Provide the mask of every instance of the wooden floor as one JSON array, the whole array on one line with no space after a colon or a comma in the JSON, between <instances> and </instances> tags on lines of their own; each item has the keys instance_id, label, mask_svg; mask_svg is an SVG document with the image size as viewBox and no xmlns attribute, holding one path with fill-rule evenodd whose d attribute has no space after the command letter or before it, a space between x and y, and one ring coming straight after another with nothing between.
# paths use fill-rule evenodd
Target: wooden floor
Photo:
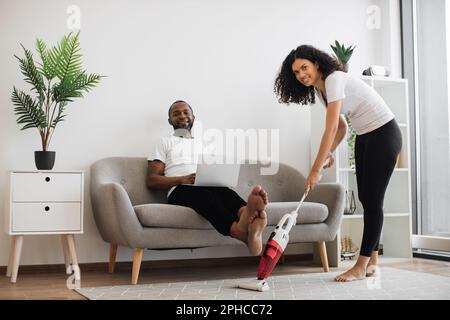
<instances>
[{"instance_id":1,"label":"wooden floor","mask_svg":"<svg viewBox=\"0 0 450 320\"><path fill-rule=\"evenodd\" d=\"M56 299L61 300L82 300L86 299L74 291L67 289L66 284L67 277L64 272L48 271L33 272L20 270L16 284L11 284L5 275L0 275L0 300L36 300ZM253 262L220 266L216 265L204 267L196 265L177 267L161 267L155 268L145 267L140 271L139 284L185 281L194 281L243 277L251 277L255 275L257 265ZM84 271L81 264L82 276L81 287L95 286L128 285L130 281L131 271L131 265L127 264L112 274L107 273L105 265L105 271ZM440 275L450 277L450 262L415 258L411 260L400 260L392 261L387 259L379 265L401 269ZM277 266L272 274L291 274L321 272L321 267L312 265L312 261L291 261L287 258L285 264ZM338 269L330 267L330 272L343 270L347 267Z\"/></svg>"}]
</instances>

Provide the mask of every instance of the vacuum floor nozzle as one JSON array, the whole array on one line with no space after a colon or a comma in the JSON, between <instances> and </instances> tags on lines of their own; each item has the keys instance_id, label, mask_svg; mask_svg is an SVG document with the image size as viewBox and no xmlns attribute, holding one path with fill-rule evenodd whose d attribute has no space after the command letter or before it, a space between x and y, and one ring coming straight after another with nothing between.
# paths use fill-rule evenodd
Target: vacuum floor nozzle
<instances>
[{"instance_id":1,"label":"vacuum floor nozzle","mask_svg":"<svg viewBox=\"0 0 450 320\"><path fill-rule=\"evenodd\" d=\"M237 287L240 288L249 290L258 291L262 292L270 290L270 288L266 280L258 280L254 279L256 280L252 280L244 282L239 283Z\"/></svg>"}]
</instances>

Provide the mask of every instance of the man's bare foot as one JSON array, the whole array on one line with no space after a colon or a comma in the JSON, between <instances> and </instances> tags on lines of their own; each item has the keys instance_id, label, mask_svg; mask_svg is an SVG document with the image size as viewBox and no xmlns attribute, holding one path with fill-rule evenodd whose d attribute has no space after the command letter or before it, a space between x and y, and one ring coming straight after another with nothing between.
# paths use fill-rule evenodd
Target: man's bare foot
<instances>
[{"instance_id":1,"label":"man's bare foot","mask_svg":"<svg viewBox=\"0 0 450 320\"><path fill-rule=\"evenodd\" d=\"M346 282L365 279L366 275L366 269L362 267L356 265L347 271L335 277L335 281L342 282Z\"/></svg>"},{"instance_id":2,"label":"man's bare foot","mask_svg":"<svg viewBox=\"0 0 450 320\"><path fill-rule=\"evenodd\" d=\"M248 198L247 204L242 211L241 216L240 214L238 225L239 230L243 232L247 232L249 224L253 222L253 221L257 216L258 212L265 210L265 208L268 202L268 197L267 193L263 190L261 186L257 185L253 189L249 195Z\"/></svg>"},{"instance_id":3,"label":"man's bare foot","mask_svg":"<svg viewBox=\"0 0 450 320\"><path fill-rule=\"evenodd\" d=\"M260 255L263 249L262 238L262 233L267 224L267 215L265 211L260 211L254 220L249 224L248 229L248 235L247 242L249 250L252 255L256 256Z\"/></svg>"}]
</instances>

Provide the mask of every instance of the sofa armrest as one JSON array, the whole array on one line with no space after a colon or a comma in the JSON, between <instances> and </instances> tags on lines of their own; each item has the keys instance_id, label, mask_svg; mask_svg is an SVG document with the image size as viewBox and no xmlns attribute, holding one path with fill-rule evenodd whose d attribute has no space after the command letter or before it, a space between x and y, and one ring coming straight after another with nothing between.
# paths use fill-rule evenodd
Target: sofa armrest
<instances>
[{"instance_id":1,"label":"sofa armrest","mask_svg":"<svg viewBox=\"0 0 450 320\"><path fill-rule=\"evenodd\" d=\"M134 248L133 244L137 242L136 240L142 232L143 228L136 215L129 197L123 186L117 183L104 183L99 185L93 194L92 201L95 221L103 239L108 242L128 246Z\"/></svg>"},{"instance_id":2,"label":"sofa armrest","mask_svg":"<svg viewBox=\"0 0 450 320\"><path fill-rule=\"evenodd\" d=\"M310 192L306 199L308 201L320 203L325 204L328 208L328 216L325 222L329 228L330 236L329 241L333 240L336 236L337 232L342 220L344 210L345 200L345 191L343 185L336 183L320 183Z\"/></svg>"}]
</instances>

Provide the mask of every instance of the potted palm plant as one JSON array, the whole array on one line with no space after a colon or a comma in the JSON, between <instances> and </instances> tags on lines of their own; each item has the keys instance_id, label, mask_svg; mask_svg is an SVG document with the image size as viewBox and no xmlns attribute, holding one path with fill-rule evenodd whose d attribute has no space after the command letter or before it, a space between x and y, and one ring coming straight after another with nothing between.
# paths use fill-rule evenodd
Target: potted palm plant
<instances>
[{"instance_id":1,"label":"potted palm plant","mask_svg":"<svg viewBox=\"0 0 450 320\"><path fill-rule=\"evenodd\" d=\"M26 82L31 85L29 94L13 86L11 99L15 107L14 112L18 116L17 123L22 126L21 130L36 128L40 135L42 146L42 151L35 151L35 163L38 170L52 170L55 159L55 151L49 151L49 145L57 124L65 119L67 104L77 98L82 98L84 93L88 92L98 84L102 76L95 74L87 74L86 70L82 70L82 57L78 34L69 33L55 46L48 48L43 40L36 39L36 49L41 61L36 64L32 53L22 45L25 57L21 58L15 55L19 62L19 66Z\"/></svg>"}]
</instances>

